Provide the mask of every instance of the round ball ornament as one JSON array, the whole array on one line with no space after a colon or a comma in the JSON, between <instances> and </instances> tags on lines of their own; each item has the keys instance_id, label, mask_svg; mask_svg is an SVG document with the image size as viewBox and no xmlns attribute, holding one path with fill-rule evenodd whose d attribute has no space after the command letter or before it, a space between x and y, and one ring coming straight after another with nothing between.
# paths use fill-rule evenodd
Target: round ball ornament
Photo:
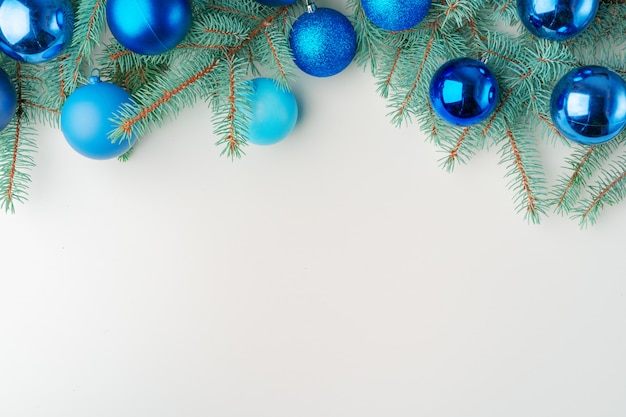
<instances>
[{"instance_id":1,"label":"round ball ornament","mask_svg":"<svg viewBox=\"0 0 626 417\"><path fill-rule=\"evenodd\" d=\"M550 109L553 122L559 131L567 138L575 142L587 145L596 145L609 141L620 133L626 124L626 82L616 73L606 68L598 66L584 66L571 71L564 76L556 85L551 96Z\"/></svg>"},{"instance_id":2,"label":"round ball ornament","mask_svg":"<svg viewBox=\"0 0 626 417\"><path fill-rule=\"evenodd\" d=\"M342 14L334 9L309 6L308 11L300 16L294 23L290 35L290 42L296 65L307 74L318 77L326 77L335 75L344 70L352 61L355 55L357 42L355 30L349 20Z\"/></svg>"},{"instance_id":3,"label":"round ball ornament","mask_svg":"<svg viewBox=\"0 0 626 417\"><path fill-rule=\"evenodd\" d=\"M176 47L186 36L191 26L192 20L192 12L190 0L108 0L106 6L106 19L112 34L124 47L136 53L144 55L154 55L163 53Z\"/></svg>"},{"instance_id":4,"label":"round ball ornament","mask_svg":"<svg viewBox=\"0 0 626 417\"><path fill-rule=\"evenodd\" d=\"M429 11L431 4L431 0L362 0L361 2L364 13L374 25L386 30L395 32L407 30L413 28L423 20Z\"/></svg>"},{"instance_id":5,"label":"round ball ornament","mask_svg":"<svg viewBox=\"0 0 626 417\"><path fill-rule=\"evenodd\" d=\"M296 100L292 93L281 88L275 80L267 78L257 78L252 81L252 87L253 91L250 97L250 123L248 127L249 142L258 145L268 145L276 143L285 138L292 130L297 122L298 114L298 108Z\"/></svg>"},{"instance_id":6,"label":"round ball ornament","mask_svg":"<svg viewBox=\"0 0 626 417\"><path fill-rule=\"evenodd\" d=\"M287 6L292 4L296 2L298 0L257 0L257 2L267 6L276 7Z\"/></svg>"},{"instance_id":7,"label":"round ball ornament","mask_svg":"<svg viewBox=\"0 0 626 417\"><path fill-rule=\"evenodd\" d=\"M61 129L69 145L80 154L93 159L108 159L118 157L130 149L136 141L136 136L132 136L130 140L114 142L109 138L109 134L117 127L111 120L118 111L122 109L124 105L132 105L132 97L126 90L114 84L107 82L101 82L99 75L94 71L89 79L89 83L75 90L67 99L62 109L61 116Z\"/></svg>"},{"instance_id":8,"label":"round ball ornament","mask_svg":"<svg viewBox=\"0 0 626 417\"><path fill-rule=\"evenodd\" d=\"M596 14L600 0L517 0L517 6L519 18L526 28L533 34L538 37L556 41L561 41L569 39L581 33L593 20Z\"/></svg>"},{"instance_id":9,"label":"round ball ornament","mask_svg":"<svg viewBox=\"0 0 626 417\"><path fill-rule=\"evenodd\" d=\"M74 13L70 0L0 0L0 49L10 57L16 60L31 63L41 63L57 57L70 42L72 36L74 24Z\"/></svg>"},{"instance_id":10,"label":"round ball ornament","mask_svg":"<svg viewBox=\"0 0 626 417\"><path fill-rule=\"evenodd\" d=\"M8 75L4 70L0 68L0 130L4 129L9 124L15 113L17 105L17 97L15 89Z\"/></svg>"},{"instance_id":11,"label":"round ball ornament","mask_svg":"<svg viewBox=\"0 0 626 417\"><path fill-rule=\"evenodd\" d=\"M488 117L495 110L498 100L498 86L496 78L489 68L481 61L467 57L452 59L440 67L433 76L430 87L430 99L432 106L436 113L449 123L461 126L467 126L479 123Z\"/></svg>"}]
</instances>

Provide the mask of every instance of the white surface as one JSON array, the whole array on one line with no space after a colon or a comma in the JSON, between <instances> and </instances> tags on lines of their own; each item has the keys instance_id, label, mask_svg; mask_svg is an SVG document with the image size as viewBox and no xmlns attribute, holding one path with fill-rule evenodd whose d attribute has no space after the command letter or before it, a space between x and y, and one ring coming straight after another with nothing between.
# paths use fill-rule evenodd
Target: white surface
<instances>
[{"instance_id":1,"label":"white surface","mask_svg":"<svg viewBox=\"0 0 626 417\"><path fill-rule=\"evenodd\" d=\"M248 147L246 158L233 162L219 155L209 121L211 115L201 104L144 139L129 164L89 161L72 152L58 131L42 130L29 203L17 207L17 215L0 215L2 268L0 275L0 417L268 416L424 416L435 417L626 416L626 281L623 262L624 206L608 209L597 226L582 232L571 221L551 215L541 226L529 226L515 211L495 152L482 154L451 176L438 168L439 155L414 125L399 130L390 125L385 102L376 95L372 78L354 66L329 80L300 76L295 89L303 114L295 131L285 142L271 147ZM561 162L554 149L546 148L546 171L553 176Z\"/></svg>"}]
</instances>

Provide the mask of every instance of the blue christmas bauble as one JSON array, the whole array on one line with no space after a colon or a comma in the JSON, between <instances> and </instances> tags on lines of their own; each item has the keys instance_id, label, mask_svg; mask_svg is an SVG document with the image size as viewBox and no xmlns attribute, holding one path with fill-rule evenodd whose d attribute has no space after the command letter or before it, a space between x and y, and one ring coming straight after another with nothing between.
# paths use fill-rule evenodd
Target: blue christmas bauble
<instances>
[{"instance_id":1,"label":"blue christmas bauble","mask_svg":"<svg viewBox=\"0 0 626 417\"><path fill-rule=\"evenodd\" d=\"M17 103L17 97L15 89L8 75L4 70L0 68L0 130L4 129L9 123L15 114Z\"/></svg>"},{"instance_id":2,"label":"blue christmas bauble","mask_svg":"<svg viewBox=\"0 0 626 417\"><path fill-rule=\"evenodd\" d=\"M0 0L0 49L10 57L16 60L32 63L41 63L57 57L70 42L73 31L74 21L74 14L71 3L67 0Z\"/></svg>"},{"instance_id":3,"label":"blue christmas bauble","mask_svg":"<svg viewBox=\"0 0 626 417\"><path fill-rule=\"evenodd\" d=\"M349 20L342 14L334 9L324 8L315 9L303 14L294 23L290 35L290 42L296 65L307 74L319 77L327 77L337 74L345 69L352 61L355 55L357 42L355 30Z\"/></svg>"},{"instance_id":4,"label":"blue christmas bauble","mask_svg":"<svg viewBox=\"0 0 626 417\"><path fill-rule=\"evenodd\" d=\"M250 123L248 127L248 142L259 145L269 145L280 141L286 137L292 130L297 122L298 114L298 108L296 100L292 93L281 88L274 79L263 78L257 78L252 81L252 87L253 91L250 97Z\"/></svg>"},{"instance_id":5,"label":"blue christmas bauble","mask_svg":"<svg viewBox=\"0 0 626 417\"><path fill-rule=\"evenodd\" d=\"M519 18L526 28L533 34L538 37L556 41L560 41L569 39L579 34L591 23L594 18L598 8L599 0L518 0L517 5Z\"/></svg>"},{"instance_id":6,"label":"blue christmas bauble","mask_svg":"<svg viewBox=\"0 0 626 417\"><path fill-rule=\"evenodd\" d=\"M606 68L598 66L584 66L571 71L564 76L556 85L551 96L550 107L553 123L566 138L585 145L597 145L608 141L618 135L626 124L626 82L616 73Z\"/></svg>"},{"instance_id":7,"label":"blue christmas bauble","mask_svg":"<svg viewBox=\"0 0 626 417\"><path fill-rule=\"evenodd\" d=\"M108 0L106 6L106 19L112 34L125 48L142 55L154 55L163 53L176 47L186 36L191 26L192 20L192 12L190 0Z\"/></svg>"},{"instance_id":8,"label":"blue christmas bauble","mask_svg":"<svg viewBox=\"0 0 626 417\"><path fill-rule=\"evenodd\" d=\"M94 159L108 159L120 156L132 147L137 138L133 135L130 140L112 141L108 135L117 127L111 119L122 109L124 105L132 105L132 97L126 90L114 84L107 82L101 82L99 76L92 74L88 84L78 88L70 95L63 106L61 114L61 129L67 141L74 150L87 157Z\"/></svg>"},{"instance_id":9,"label":"blue christmas bauble","mask_svg":"<svg viewBox=\"0 0 626 417\"><path fill-rule=\"evenodd\" d=\"M381 28L390 31L403 31L413 28L423 20L427 14L431 5L431 0L362 0L361 2L364 13L372 23Z\"/></svg>"},{"instance_id":10,"label":"blue christmas bauble","mask_svg":"<svg viewBox=\"0 0 626 417\"><path fill-rule=\"evenodd\" d=\"M287 6L292 4L296 2L298 0L257 0L257 3L258 2L265 5L273 7Z\"/></svg>"},{"instance_id":11,"label":"blue christmas bauble","mask_svg":"<svg viewBox=\"0 0 626 417\"><path fill-rule=\"evenodd\" d=\"M495 109L498 101L498 86L496 78L489 68L482 62L478 60L464 57L451 60L440 67L433 76L430 86L430 99L432 106L436 113L449 123L462 126L469 126L480 122L487 118Z\"/></svg>"}]
</instances>

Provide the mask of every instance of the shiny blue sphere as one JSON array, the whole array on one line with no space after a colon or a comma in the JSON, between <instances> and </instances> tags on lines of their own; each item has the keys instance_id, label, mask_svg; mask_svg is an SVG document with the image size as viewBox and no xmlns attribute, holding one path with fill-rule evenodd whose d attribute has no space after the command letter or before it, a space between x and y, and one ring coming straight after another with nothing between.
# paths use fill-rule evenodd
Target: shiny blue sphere
<instances>
[{"instance_id":1,"label":"shiny blue sphere","mask_svg":"<svg viewBox=\"0 0 626 417\"><path fill-rule=\"evenodd\" d=\"M559 131L567 138L575 142L587 145L596 145L609 141L620 133L626 124L626 82L616 73L606 68L598 66L584 66L571 71L564 76L556 85L551 96L550 109L553 122Z\"/></svg>"},{"instance_id":2,"label":"shiny blue sphere","mask_svg":"<svg viewBox=\"0 0 626 417\"><path fill-rule=\"evenodd\" d=\"M0 68L0 130L4 129L9 123L15 114L17 103L17 98L16 91L8 75L4 70Z\"/></svg>"},{"instance_id":3,"label":"shiny blue sphere","mask_svg":"<svg viewBox=\"0 0 626 417\"><path fill-rule=\"evenodd\" d=\"M431 0L362 0L361 2L364 13L374 25L389 31L403 31L413 28L423 20L429 11L431 4Z\"/></svg>"},{"instance_id":4,"label":"shiny blue sphere","mask_svg":"<svg viewBox=\"0 0 626 417\"><path fill-rule=\"evenodd\" d=\"M296 100L292 93L281 88L274 80L266 78L257 78L251 81L253 90L250 100L251 107L250 112L250 123L248 127L248 142L259 145L268 145L276 143L285 138L292 130L297 122L298 114L298 108Z\"/></svg>"},{"instance_id":5,"label":"shiny blue sphere","mask_svg":"<svg viewBox=\"0 0 626 417\"><path fill-rule=\"evenodd\" d=\"M498 86L496 78L489 68L481 61L470 58L456 58L442 65L433 76L430 87L430 99L432 106L436 113L449 123L462 126L469 126L480 122L487 118L495 109L498 101Z\"/></svg>"},{"instance_id":6,"label":"shiny blue sphere","mask_svg":"<svg viewBox=\"0 0 626 417\"><path fill-rule=\"evenodd\" d=\"M599 0L518 0L517 5L519 18L526 28L533 34L538 37L556 41L561 41L569 39L579 34L591 23L595 16L598 8Z\"/></svg>"},{"instance_id":7,"label":"shiny blue sphere","mask_svg":"<svg viewBox=\"0 0 626 417\"><path fill-rule=\"evenodd\" d=\"M286 6L290 5L294 3L299 0L258 0L256 1L260 3L268 6L275 7Z\"/></svg>"},{"instance_id":8,"label":"shiny blue sphere","mask_svg":"<svg viewBox=\"0 0 626 417\"><path fill-rule=\"evenodd\" d=\"M0 49L11 58L20 61L32 63L41 63L57 57L70 42L72 36L74 24L74 14L71 3L67 0L0 0Z\"/></svg>"},{"instance_id":9,"label":"shiny blue sphere","mask_svg":"<svg viewBox=\"0 0 626 417\"><path fill-rule=\"evenodd\" d=\"M176 47L186 36L191 26L192 20L192 12L190 0L108 0L106 6L106 19L112 34L124 47L136 53L144 55L154 55L163 53Z\"/></svg>"},{"instance_id":10,"label":"shiny blue sphere","mask_svg":"<svg viewBox=\"0 0 626 417\"><path fill-rule=\"evenodd\" d=\"M100 82L99 77L91 77L88 84L77 89L69 96L63 106L61 114L61 129L69 145L80 154L93 159L108 159L117 157L129 150L136 141L136 137L132 136L131 140L126 140L118 142L112 142L108 135L117 127L111 120L125 104L132 105L132 97L126 90L114 84L106 82Z\"/></svg>"},{"instance_id":11,"label":"shiny blue sphere","mask_svg":"<svg viewBox=\"0 0 626 417\"><path fill-rule=\"evenodd\" d=\"M290 42L296 65L307 74L319 77L326 77L335 75L344 70L352 61L355 55L357 42L356 33L350 21L342 14L334 9L324 8L319 8L314 11L305 13L294 22L290 35Z\"/></svg>"}]
</instances>

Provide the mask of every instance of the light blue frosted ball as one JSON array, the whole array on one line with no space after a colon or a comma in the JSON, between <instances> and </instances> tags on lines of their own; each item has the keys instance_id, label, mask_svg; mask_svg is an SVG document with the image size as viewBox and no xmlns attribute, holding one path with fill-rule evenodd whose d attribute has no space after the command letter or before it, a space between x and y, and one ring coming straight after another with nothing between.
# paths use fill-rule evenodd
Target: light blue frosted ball
<instances>
[{"instance_id":1,"label":"light blue frosted ball","mask_svg":"<svg viewBox=\"0 0 626 417\"><path fill-rule=\"evenodd\" d=\"M267 78L257 78L251 81L253 89L250 99L250 123L248 127L248 142L258 145L270 145L278 142L284 139L293 129L297 121L298 115L298 108L296 100L292 93L281 88L275 80Z\"/></svg>"},{"instance_id":2,"label":"light blue frosted ball","mask_svg":"<svg viewBox=\"0 0 626 417\"><path fill-rule=\"evenodd\" d=\"M364 13L374 25L389 31L403 31L413 28L423 20L429 11L431 4L431 0L362 0L361 2Z\"/></svg>"},{"instance_id":3,"label":"light blue frosted ball","mask_svg":"<svg viewBox=\"0 0 626 417\"><path fill-rule=\"evenodd\" d=\"M319 77L326 77L335 75L344 70L352 61L356 53L357 39L355 30L349 20L342 14L334 9L324 8L319 8L312 12L304 13L295 21L290 34L290 42L296 65L307 74Z\"/></svg>"},{"instance_id":4,"label":"light blue frosted ball","mask_svg":"<svg viewBox=\"0 0 626 417\"><path fill-rule=\"evenodd\" d=\"M114 84L107 82L101 82L98 76L91 76L88 84L75 90L68 98L64 104L61 113L61 129L69 145L76 151L82 155L92 159L108 159L118 157L130 149L138 138L134 134L130 139L119 142L113 142L108 135L116 128L116 124L111 120L125 105L132 105L132 97L126 90Z\"/></svg>"}]
</instances>

